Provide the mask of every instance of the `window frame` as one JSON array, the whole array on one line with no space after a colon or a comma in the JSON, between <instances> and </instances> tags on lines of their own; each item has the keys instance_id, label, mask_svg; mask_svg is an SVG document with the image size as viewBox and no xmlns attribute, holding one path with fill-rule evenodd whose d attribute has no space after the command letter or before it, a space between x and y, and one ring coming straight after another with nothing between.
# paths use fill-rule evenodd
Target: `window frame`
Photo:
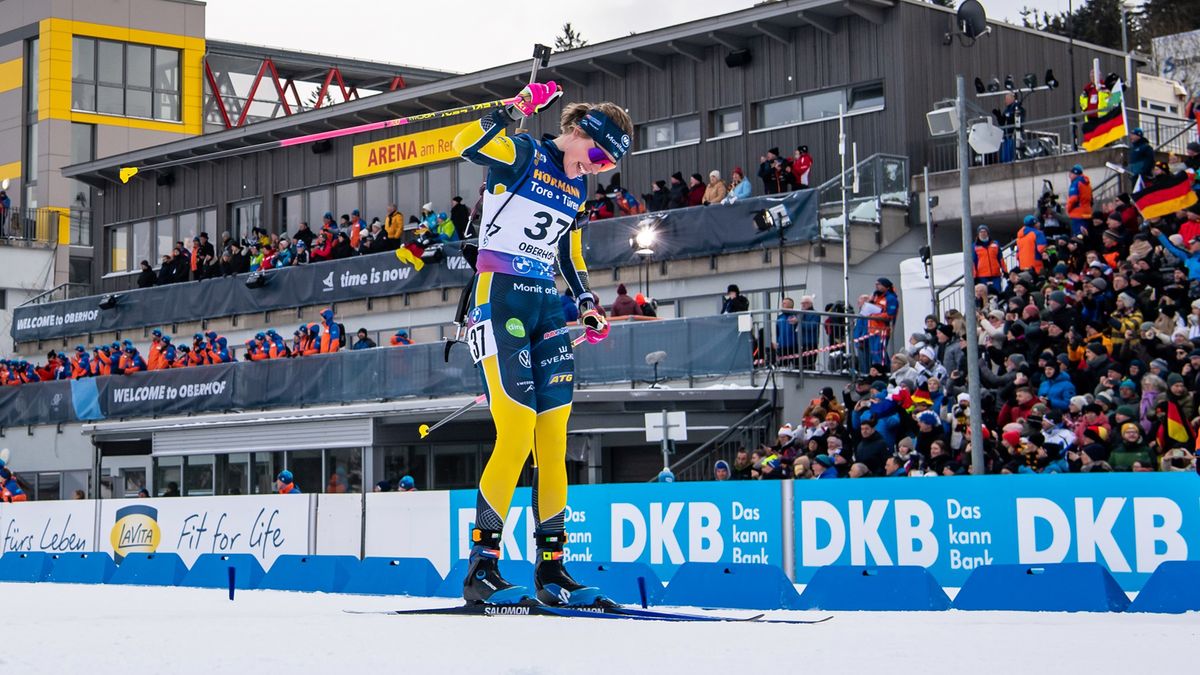
<instances>
[{"instance_id":1,"label":"window frame","mask_svg":"<svg viewBox=\"0 0 1200 675\"><path fill-rule=\"evenodd\" d=\"M680 115L637 123L639 150L629 153L634 156L676 148L687 147L701 143L704 139L703 121L699 113L691 113ZM651 128L670 123L672 138L670 143L651 147L646 140ZM695 138L682 141L678 140L680 123L697 122L698 133Z\"/></svg>"},{"instance_id":2,"label":"window frame","mask_svg":"<svg viewBox=\"0 0 1200 675\"><path fill-rule=\"evenodd\" d=\"M751 135L777 130L823 123L837 120L837 116L830 116L805 119L804 100L807 97L841 91L847 108L843 116L848 118L882 111L886 109L886 88L882 80L869 80L833 87L799 92L785 96L763 99L751 102L751 118L756 126L747 132ZM761 126L761 110L763 105L788 100L796 100L799 105L800 121L767 126ZM882 103L863 107L859 109L850 109L851 99L854 91L877 86L883 91Z\"/></svg>"},{"instance_id":3,"label":"window frame","mask_svg":"<svg viewBox=\"0 0 1200 675\"><path fill-rule=\"evenodd\" d=\"M182 59L182 50L158 45L110 40L88 36L74 35L72 39L72 69L71 110L78 112L182 124L182 91L180 74ZM120 83L99 81L101 46L114 45L121 47ZM129 54L131 48L149 50L149 86L130 84L130 63ZM174 89L160 86L157 69L160 54L174 54ZM121 89L121 112L100 111L100 92L101 88ZM92 55L90 73L76 73L76 66L80 59L75 58L77 47L83 49L82 43L90 43ZM129 114L131 92L138 94L149 94L149 108L148 115ZM85 88L90 89L90 108L85 104L77 107L77 92ZM159 116L159 107L166 100L172 107L172 116Z\"/></svg>"},{"instance_id":4,"label":"window frame","mask_svg":"<svg viewBox=\"0 0 1200 675\"><path fill-rule=\"evenodd\" d=\"M716 140L741 136L747 132L745 111L742 105L736 105L714 110L711 114L711 129L712 133L707 140ZM720 122L721 117L730 113L736 113L740 116L739 123L739 130L734 132L725 132L721 131L722 126Z\"/></svg>"}]
</instances>

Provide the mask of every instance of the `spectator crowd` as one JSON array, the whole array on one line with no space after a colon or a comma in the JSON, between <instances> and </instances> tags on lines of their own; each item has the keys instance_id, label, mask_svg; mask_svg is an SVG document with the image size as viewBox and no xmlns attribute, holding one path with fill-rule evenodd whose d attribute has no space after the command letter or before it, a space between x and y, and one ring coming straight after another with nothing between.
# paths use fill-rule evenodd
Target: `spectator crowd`
<instances>
[{"instance_id":1,"label":"spectator crowd","mask_svg":"<svg viewBox=\"0 0 1200 675\"><path fill-rule=\"evenodd\" d=\"M190 344L176 345L171 336L156 328L151 334L151 341L144 354L130 339L105 345L87 347L77 344L72 353L49 351L45 363L37 364L21 359L0 359L0 385L11 386L54 380L63 380L112 375L127 375L145 371L185 368L236 362L237 358L227 339L214 331L193 334ZM377 347L365 328L360 328L352 338L347 334L344 325L335 321L333 310L328 308L321 312L319 322L301 324L288 340L274 329L259 332L244 344L241 354L242 361L296 358L345 350L357 350ZM390 346L403 346L413 344L407 330L399 329L390 338Z\"/></svg>"},{"instance_id":2,"label":"spectator crowd","mask_svg":"<svg viewBox=\"0 0 1200 675\"><path fill-rule=\"evenodd\" d=\"M972 472L972 446L981 444L986 473L1031 474L1126 471L1196 471L1200 444L1200 206L1178 197L1182 209L1155 212L1145 198L1147 190L1188 180L1193 190L1200 161L1200 143L1188 143L1186 156L1141 165L1145 154L1141 129L1133 129L1130 156L1136 189L1103 201L1095 200L1086 172L1077 164L1066 177L1070 185L1066 207L1044 197L1006 246L996 240L987 224L976 228L972 316L953 310L925 317L923 328L887 351L898 304L889 280L879 279L874 296L861 296L852 334L864 372L839 393L826 386L811 400L798 424L780 427L775 441L715 463L717 479L836 478L960 475ZM822 325L807 295L798 311L787 299L775 325L774 355L801 359L816 346ZM967 394L967 330L977 331L982 400L973 402ZM968 417L974 404L983 417L982 438L973 440ZM731 286L726 305L739 298Z\"/></svg>"},{"instance_id":3,"label":"spectator crowd","mask_svg":"<svg viewBox=\"0 0 1200 675\"><path fill-rule=\"evenodd\" d=\"M137 286L143 288L343 259L359 255L404 249L413 256L401 256L408 261L420 261L427 252L444 243L461 240L466 236L472 210L457 196L452 199L449 213L435 211L433 203L423 204L420 216L412 215L406 221L394 204L390 204L382 220L376 216L367 224L357 208L337 219L332 212L326 212L318 229L314 231L307 222L301 221L293 235L269 233L266 228L254 227L248 237L237 239L227 232L222 234L220 243L211 241L207 232L201 232L187 245L182 241L176 241L170 254L163 254L157 271L148 260L141 260Z\"/></svg>"}]
</instances>

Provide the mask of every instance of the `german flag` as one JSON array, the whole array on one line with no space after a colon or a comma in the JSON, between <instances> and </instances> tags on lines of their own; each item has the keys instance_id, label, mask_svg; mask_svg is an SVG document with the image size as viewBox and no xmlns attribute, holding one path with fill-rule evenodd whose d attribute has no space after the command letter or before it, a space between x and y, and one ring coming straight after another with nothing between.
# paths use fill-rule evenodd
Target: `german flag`
<instances>
[{"instance_id":1,"label":"german flag","mask_svg":"<svg viewBox=\"0 0 1200 675\"><path fill-rule=\"evenodd\" d=\"M1193 178L1190 174L1181 172L1169 176L1156 178L1150 185L1132 196L1134 203L1145 219L1152 220L1188 208L1197 203L1197 195L1192 189Z\"/></svg>"},{"instance_id":2,"label":"german flag","mask_svg":"<svg viewBox=\"0 0 1200 675\"><path fill-rule=\"evenodd\" d=\"M1192 434L1177 405L1171 401L1165 401L1166 422L1159 427L1157 440L1162 451L1177 446L1187 447L1192 438ZM1160 402L1160 406L1165 405Z\"/></svg>"},{"instance_id":3,"label":"german flag","mask_svg":"<svg viewBox=\"0 0 1200 675\"><path fill-rule=\"evenodd\" d=\"M1085 118L1083 126L1083 148L1089 152L1098 150L1127 135L1123 105L1116 105L1104 113L1093 118Z\"/></svg>"}]
</instances>

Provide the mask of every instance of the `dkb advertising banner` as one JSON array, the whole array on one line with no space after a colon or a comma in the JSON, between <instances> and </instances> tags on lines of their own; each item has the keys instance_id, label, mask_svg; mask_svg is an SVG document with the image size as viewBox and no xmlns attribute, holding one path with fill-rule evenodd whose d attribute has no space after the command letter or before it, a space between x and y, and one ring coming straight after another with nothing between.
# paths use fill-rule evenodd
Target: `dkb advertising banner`
<instances>
[{"instance_id":1,"label":"dkb advertising banner","mask_svg":"<svg viewBox=\"0 0 1200 675\"><path fill-rule=\"evenodd\" d=\"M777 482L725 482L721 483L621 484L571 486L566 514L568 541L565 550L568 561L648 562L664 581L684 562L746 562L783 565L781 484ZM519 489L507 514L502 541L502 557L535 561L533 542L534 521L529 489ZM475 521L476 491L460 490L450 493L451 562L469 557L470 533Z\"/></svg>"},{"instance_id":2,"label":"dkb advertising banner","mask_svg":"<svg viewBox=\"0 0 1200 675\"><path fill-rule=\"evenodd\" d=\"M270 495L101 500L99 550L109 552L118 563L129 553L175 552L190 567L199 555L207 553L249 553L254 555L266 570L280 554L310 554L310 526L313 516L313 495Z\"/></svg>"},{"instance_id":3,"label":"dkb advertising banner","mask_svg":"<svg viewBox=\"0 0 1200 675\"><path fill-rule=\"evenodd\" d=\"M23 502L12 504L0 504L0 554L11 552L41 551L48 553L65 553L91 551L96 551L95 534L97 501L68 501Z\"/></svg>"},{"instance_id":4,"label":"dkb advertising banner","mask_svg":"<svg viewBox=\"0 0 1200 675\"><path fill-rule=\"evenodd\" d=\"M805 584L819 566L830 565L919 565L927 568L944 587L960 587L974 568L988 564L1043 564L1065 562L1098 562L1107 566L1124 590L1137 590L1164 560L1200 560L1200 477L1192 473L1166 474L1115 474L1000 476L924 479L893 479L802 481L795 483L796 581Z\"/></svg>"}]
</instances>

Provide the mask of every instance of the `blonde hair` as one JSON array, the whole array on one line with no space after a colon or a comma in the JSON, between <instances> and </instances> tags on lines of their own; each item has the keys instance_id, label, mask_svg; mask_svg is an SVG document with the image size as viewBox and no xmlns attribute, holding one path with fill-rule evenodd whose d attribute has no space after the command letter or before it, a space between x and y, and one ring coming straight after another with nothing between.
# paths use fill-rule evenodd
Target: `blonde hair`
<instances>
[{"instance_id":1,"label":"blonde hair","mask_svg":"<svg viewBox=\"0 0 1200 675\"><path fill-rule=\"evenodd\" d=\"M633 137L634 127L632 120L626 111L616 104L611 102L591 103L576 102L565 105L561 114L560 121L561 130L563 134L569 133L578 127L579 121L588 113L593 110L597 110L605 115L616 124L627 134Z\"/></svg>"}]
</instances>

